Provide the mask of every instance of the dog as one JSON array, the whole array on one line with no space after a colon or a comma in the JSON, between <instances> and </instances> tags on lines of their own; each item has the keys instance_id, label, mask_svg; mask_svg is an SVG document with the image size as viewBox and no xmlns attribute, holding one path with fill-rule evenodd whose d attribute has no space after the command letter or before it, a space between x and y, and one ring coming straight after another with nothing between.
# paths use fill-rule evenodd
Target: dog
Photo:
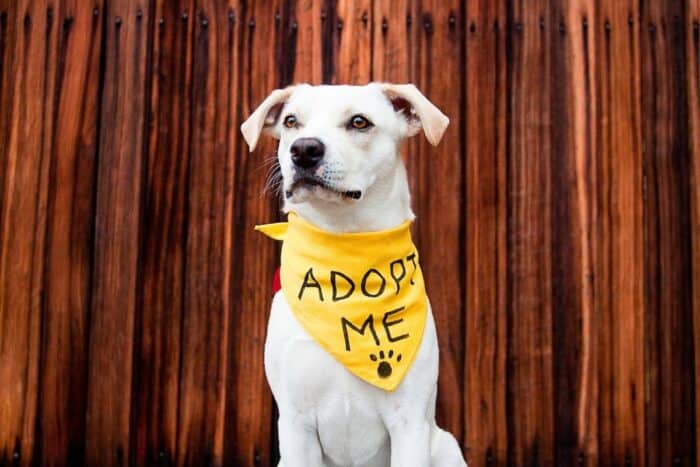
<instances>
[{"instance_id":1,"label":"dog","mask_svg":"<svg viewBox=\"0 0 700 467\"><path fill-rule=\"evenodd\" d=\"M306 222L324 231L338 234L384 231L413 220L407 176L400 150L403 140L422 131L431 145L438 145L450 120L412 84L371 83L365 86L300 84L273 91L240 127L250 151L254 151L262 132L279 139L277 155L282 178L283 212L294 213ZM279 410L278 429L281 467L386 467L450 467L467 466L459 445L453 436L436 425L435 416L438 370L438 343L431 309L426 297L427 317L414 360L399 385L390 391L372 385L354 375L317 343L295 317L284 294L280 290L273 298L265 346L265 372Z\"/></svg>"}]
</instances>

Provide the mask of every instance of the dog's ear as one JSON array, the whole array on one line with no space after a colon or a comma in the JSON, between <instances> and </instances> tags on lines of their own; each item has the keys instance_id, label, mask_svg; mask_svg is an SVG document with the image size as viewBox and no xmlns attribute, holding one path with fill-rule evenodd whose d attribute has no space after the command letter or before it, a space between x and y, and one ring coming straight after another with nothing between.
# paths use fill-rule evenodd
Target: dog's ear
<instances>
[{"instance_id":1,"label":"dog's ear","mask_svg":"<svg viewBox=\"0 0 700 467\"><path fill-rule=\"evenodd\" d=\"M251 152L255 149L261 133L266 129L272 129L275 125L280 115L286 100L292 93L296 86L290 86L285 88L272 91L269 95L240 127L243 136ZM271 131L272 136L279 137L279 135Z\"/></svg>"},{"instance_id":2,"label":"dog's ear","mask_svg":"<svg viewBox=\"0 0 700 467\"><path fill-rule=\"evenodd\" d=\"M408 128L406 137L413 136L422 129L428 141L433 145L437 145L440 141L449 123L449 118L444 114L431 102L412 84L399 84L379 83L380 89L388 98L397 113L402 113L408 122Z\"/></svg>"}]
</instances>

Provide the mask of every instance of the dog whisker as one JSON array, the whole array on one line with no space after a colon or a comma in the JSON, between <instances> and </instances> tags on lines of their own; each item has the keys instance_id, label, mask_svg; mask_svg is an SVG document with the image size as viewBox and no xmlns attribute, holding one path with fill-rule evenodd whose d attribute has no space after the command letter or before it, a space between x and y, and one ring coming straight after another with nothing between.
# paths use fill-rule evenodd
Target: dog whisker
<instances>
[{"instance_id":1,"label":"dog whisker","mask_svg":"<svg viewBox=\"0 0 700 467\"><path fill-rule=\"evenodd\" d=\"M275 159L274 163L270 166L264 185L263 189L261 193L261 197L268 193L274 193L281 196L281 190L283 179L280 166L276 159Z\"/></svg>"},{"instance_id":2,"label":"dog whisker","mask_svg":"<svg viewBox=\"0 0 700 467\"><path fill-rule=\"evenodd\" d=\"M274 165L279 163L278 158L276 153L271 155L264 158L259 166L254 169L254 173L255 172L265 169L268 169Z\"/></svg>"}]
</instances>

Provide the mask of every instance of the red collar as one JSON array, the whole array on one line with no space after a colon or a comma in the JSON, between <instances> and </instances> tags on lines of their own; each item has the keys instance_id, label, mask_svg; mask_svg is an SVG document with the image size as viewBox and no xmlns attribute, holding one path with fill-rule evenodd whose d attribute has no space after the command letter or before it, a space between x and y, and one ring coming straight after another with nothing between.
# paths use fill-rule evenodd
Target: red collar
<instances>
[{"instance_id":1,"label":"red collar","mask_svg":"<svg viewBox=\"0 0 700 467\"><path fill-rule=\"evenodd\" d=\"M273 294L276 294L281 288L280 271L280 267L278 267L275 272L274 275L272 285L272 290Z\"/></svg>"}]
</instances>

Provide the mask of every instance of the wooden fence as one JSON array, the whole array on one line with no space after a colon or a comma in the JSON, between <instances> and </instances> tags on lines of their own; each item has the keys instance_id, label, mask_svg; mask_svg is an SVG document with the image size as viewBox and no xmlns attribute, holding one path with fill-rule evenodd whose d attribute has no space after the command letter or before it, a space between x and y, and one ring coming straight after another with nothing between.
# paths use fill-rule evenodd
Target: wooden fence
<instances>
[{"instance_id":1,"label":"wooden fence","mask_svg":"<svg viewBox=\"0 0 700 467\"><path fill-rule=\"evenodd\" d=\"M293 82L363 83L372 80L414 82L453 119L443 143L433 150L419 136L408 145L407 157L417 216L416 235L437 320L441 349L438 418L461 442L471 466L696 466L700 458L700 159L700 0L270 0L0 0L0 465L273 465L276 459L275 410L263 373L263 346L277 247L251 227L279 217L276 196L262 193L272 141L249 155L237 128L271 89Z\"/></svg>"}]
</instances>

